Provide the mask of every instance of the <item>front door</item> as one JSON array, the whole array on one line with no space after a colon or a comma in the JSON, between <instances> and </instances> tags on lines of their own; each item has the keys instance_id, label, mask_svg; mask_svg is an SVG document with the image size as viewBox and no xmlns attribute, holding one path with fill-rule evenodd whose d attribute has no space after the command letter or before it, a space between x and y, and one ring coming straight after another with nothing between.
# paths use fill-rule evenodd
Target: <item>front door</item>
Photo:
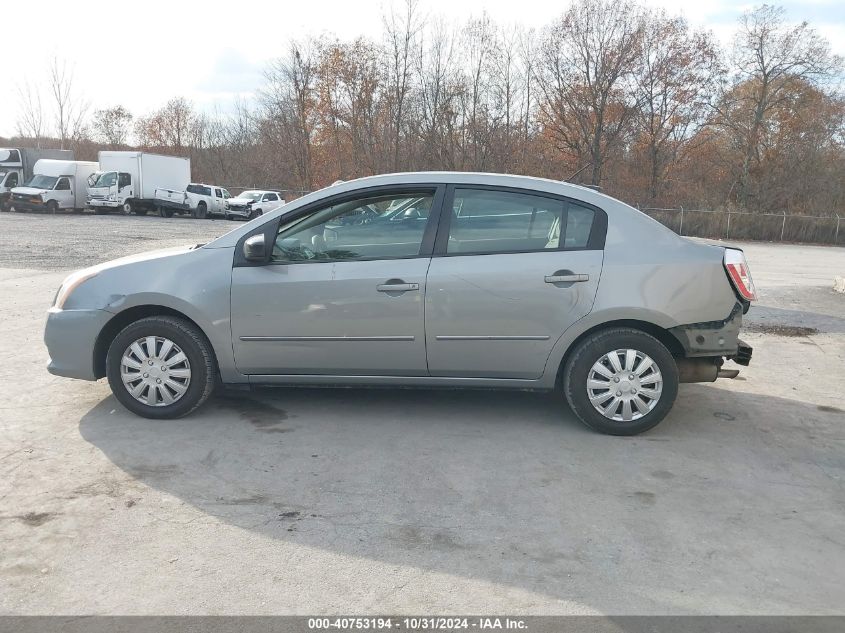
<instances>
[{"instance_id":1,"label":"front door","mask_svg":"<svg viewBox=\"0 0 845 633\"><path fill-rule=\"evenodd\" d=\"M452 188L447 194L434 256L427 279L426 306L426 330L429 368L431 376L537 379L541 376L552 348L564 330L591 310L602 268L605 219L603 211L567 199L493 188Z\"/></svg>"},{"instance_id":2,"label":"front door","mask_svg":"<svg viewBox=\"0 0 845 633\"><path fill-rule=\"evenodd\" d=\"M437 192L435 188L380 192L341 199L314 211L305 217L280 225L273 247L271 260L267 265L234 267L231 298L233 344L238 371L250 375L308 374L412 376L427 375L424 318L424 299L430 254L425 252L432 241L434 227L429 227L429 217ZM397 218L396 208L412 207L414 212Z\"/></svg>"},{"instance_id":3,"label":"front door","mask_svg":"<svg viewBox=\"0 0 845 633\"><path fill-rule=\"evenodd\" d=\"M70 180L67 176L62 176L57 181L51 197L56 200L59 208L64 209L74 208L75 204L75 199Z\"/></svg>"},{"instance_id":4,"label":"front door","mask_svg":"<svg viewBox=\"0 0 845 633\"><path fill-rule=\"evenodd\" d=\"M126 200L134 197L131 174L122 172L118 174L117 185L117 199L122 202Z\"/></svg>"}]
</instances>

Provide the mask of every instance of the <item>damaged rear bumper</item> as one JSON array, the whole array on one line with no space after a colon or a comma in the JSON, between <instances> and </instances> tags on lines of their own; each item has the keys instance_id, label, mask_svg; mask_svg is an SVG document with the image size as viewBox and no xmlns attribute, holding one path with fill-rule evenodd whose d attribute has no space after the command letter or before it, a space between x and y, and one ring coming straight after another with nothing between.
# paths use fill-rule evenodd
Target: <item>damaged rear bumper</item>
<instances>
[{"instance_id":1,"label":"damaged rear bumper","mask_svg":"<svg viewBox=\"0 0 845 633\"><path fill-rule=\"evenodd\" d=\"M753 351L752 347L738 337L742 321L742 314L747 310L744 305L737 302L728 316L723 320L690 324L676 327L669 330L684 348L684 357L676 359L680 382L711 382L719 378L734 378L740 370L722 369L725 360L731 360L740 365L746 366L750 364Z\"/></svg>"}]
</instances>

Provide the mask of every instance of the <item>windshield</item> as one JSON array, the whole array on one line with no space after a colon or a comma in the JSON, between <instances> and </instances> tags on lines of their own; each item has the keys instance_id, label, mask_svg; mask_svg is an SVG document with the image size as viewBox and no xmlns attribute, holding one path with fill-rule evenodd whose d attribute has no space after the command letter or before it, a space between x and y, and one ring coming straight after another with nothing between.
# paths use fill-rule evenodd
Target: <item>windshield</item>
<instances>
[{"instance_id":1,"label":"windshield","mask_svg":"<svg viewBox=\"0 0 845 633\"><path fill-rule=\"evenodd\" d=\"M52 189L59 178L37 174L36 173L24 186L42 189Z\"/></svg>"},{"instance_id":2,"label":"windshield","mask_svg":"<svg viewBox=\"0 0 845 633\"><path fill-rule=\"evenodd\" d=\"M111 187L117 184L117 172L107 172L100 175L93 186L96 187Z\"/></svg>"},{"instance_id":3,"label":"windshield","mask_svg":"<svg viewBox=\"0 0 845 633\"><path fill-rule=\"evenodd\" d=\"M236 196L241 199L245 199L253 201L258 201L261 197L261 192L253 191L245 191Z\"/></svg>"}]
</instances>

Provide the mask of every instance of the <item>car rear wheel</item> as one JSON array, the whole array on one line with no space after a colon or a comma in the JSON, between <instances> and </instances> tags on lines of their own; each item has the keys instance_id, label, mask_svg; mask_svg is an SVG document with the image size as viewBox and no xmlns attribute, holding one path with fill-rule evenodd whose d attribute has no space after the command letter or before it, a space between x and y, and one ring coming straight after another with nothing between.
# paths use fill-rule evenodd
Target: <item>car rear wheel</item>
<instances>
[{"instance_id":1,"label":"car rear wheel","mask_svg":"<svg viewBox=\"0 0 845 633\"><path fill-rule=\"evenodd\" d=\"M168 316L143 318L124 328L111 343L106 358L107 377L113 394L127 409L143 417L155 419L170 419L185 416L200 406L212 393L216 379L216 368L211 347L203 334L187 320Z\"/></svg>"},{"instance_id":2,"label":"car rear wheel","mask_svg":"<svg viewBox=\"0 0 845 633\"><path fill-rule=\"evenodd\" d=\"M194 217L200 219L205 219L207 216L207 205L203 202L199 203L194 212Z\"/></svg>"},{"instance_id":3,"label":"car rear wheel","mask_svg":"<svg viewBox=\"0 0 845 633\"><path fill-rule=\"evenodd\" d=\"M641 331L628 328L612 328L592 334L582 341L573 351L566 363L563 374L564 393L571 408L581 421L595 430L612 435L635 435L652 428L660 422L672 408L678 389L678 373L675 361L668 349L657 339Z\"/></svg>"},{"instance_id":4,"label":"car rear wheel","mask_svg":"<svg viewBox=\"0 0 845 633\"><path fill-rule=\"evenodd\" d=\"M173 214L173 210L168 208L163 207L159 207L159 213L160 217L168 218L172 218Z\"/></svg>"}]
</instances>

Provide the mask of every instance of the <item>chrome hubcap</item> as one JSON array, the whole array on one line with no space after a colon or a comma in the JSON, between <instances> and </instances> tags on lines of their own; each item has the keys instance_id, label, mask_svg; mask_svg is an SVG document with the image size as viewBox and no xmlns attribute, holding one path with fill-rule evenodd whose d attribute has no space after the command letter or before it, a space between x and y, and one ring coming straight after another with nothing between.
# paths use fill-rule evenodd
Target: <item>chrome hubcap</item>
<instances>
[{"instance_id":1,"label":"chrome hubcap","mask_svg":"<svg viewBox=\"0 0 845 633\"><path fill-rule=\"evenodd\" d=\"M663 381L659 368L652 358L642 352L631 349L620 349L609 352L596 361L588 374L587 383L588 397L594 408L606 418L616 421L628 422L637 420L650 412L657 404L661 396Z\"/></svg>"},{"instance_id":2,"label":"chrome hubcap","mask_svg":"<svg viewBox=\"0 0 845 633\"><path fill-rule=\"evenodd\" d=\"M190 383L191 375L190 364L185 354L173 341L163 337L149 336L135 340L125 351L121 360L121 377L124 385L132 397L143 404L150 406L165 406L173 404L185 394Z\"/></svg>"}]
</instances>

